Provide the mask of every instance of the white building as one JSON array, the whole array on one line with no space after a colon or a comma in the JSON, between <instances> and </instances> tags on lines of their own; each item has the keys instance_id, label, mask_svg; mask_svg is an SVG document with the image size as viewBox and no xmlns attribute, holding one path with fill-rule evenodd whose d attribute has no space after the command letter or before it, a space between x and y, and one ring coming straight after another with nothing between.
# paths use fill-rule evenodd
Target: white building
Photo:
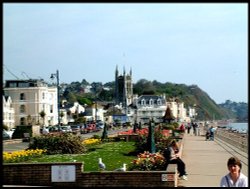
<instances>
[{"instance_id":1,"label":"white building","mask_svg":"<svg viewBox=\"0 0 250 189\"><path fill-rule=\"evenodd\" d=\"M135 118L134 118L137 123L141 122L142 124L147 123L152 119L156 122L161 122L166 110L166 100L164 95L160 96L154 95L142 95L139 97L135 95L133 105L137 107L136 108L134 115L135 115Z\"/></svg>"},{"instance_id":2,"label":"white building","mask_svg":"<svg viewBox=\"0 0 250 189\"><path fill-rule=\"evenodd\" d=\"M85 112L85 107L81 105L77 102L74 102L73 106L66 105L65 107L64 103L66 103L65 99L64 101L63 99L62 108L60 110L60 114L63 114L62 118L61 116L61 121L59 121L63 124L68 124L68 122L73 122L75 121L73 117L73 115L77 114L81 114Z\"/></svg>"},{"instance_id":3,"label":"white building","mask_svg":"<svg viewBox=\"0 0 250 189\"><path fill-rule=\"evenodd\" d=\"M12 100L10 96L5 96L3 95L3 123L5 125L8 127L8 131L9 130L15 127L15 121L14 119L15 113L14 109L12 105Z\"/></svg>"},{"instance_id":4,"label":"white building","mask_svg":"<svg viewBox=\"0 0 250 189\"><path fill-rule=\"evenodd\" d=\"M16 125L38 124L43 125L43 124L47 126L50 125L54 125L58 123L58 107L57 102L58 104L57 93L57 87L48 87L47 83L42 80L28 79L30 80L7 80L4 90L4 94L11 97L15 114L14 120ZM45 114L44 119L39 115L43 110Z\"/></svg>"},{"instance_id":5,"label":"white building","mask_svg":"<svg viewBox=\"0 0 250 189\"><path fill-rule=\"evenodd\" d=\"M87 121L95 121L99 120L104 121L104 116L105 110L104 112L103 106L97 103L98 104L89 105L91 106L86 107L85 112L86 115L85 116Z\"/></svg>"}]
</instances>

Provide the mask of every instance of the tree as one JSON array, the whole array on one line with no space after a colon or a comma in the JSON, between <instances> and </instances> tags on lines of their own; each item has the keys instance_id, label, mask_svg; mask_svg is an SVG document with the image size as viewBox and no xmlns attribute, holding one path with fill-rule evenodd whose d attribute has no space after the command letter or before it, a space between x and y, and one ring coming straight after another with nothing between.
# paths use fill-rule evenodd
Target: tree
<instances>
[{"instance_id":1,"label":"tree","mask_svg":"<svg viewBox=\"0 0 250 189\"><path fill-rule=\"evenodd\" d=\"M40 116L43 120L43 125L45 125L45 118L46 114L43 109L39 114L40 114Z\"/></svg>"},{"instance_id":2,"label":"tree","mask_svg":"<svg viewBox=\"0 0 250 189\"><path fill-rule=\"evenodd\" d=\"M60 115L61 121L64 116L64 113L62 112L60 112Z\"/></svg>"}]
</instances>

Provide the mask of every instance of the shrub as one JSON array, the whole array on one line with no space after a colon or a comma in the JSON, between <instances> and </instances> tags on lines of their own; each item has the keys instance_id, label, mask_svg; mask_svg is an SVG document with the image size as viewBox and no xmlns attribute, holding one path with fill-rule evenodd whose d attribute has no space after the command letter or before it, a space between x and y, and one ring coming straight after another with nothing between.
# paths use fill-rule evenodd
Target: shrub
<instances>
[{"instance_id":1,"label":"shrub","mask_svg":"<svg viewBox=\"0 0 250 189\"><path fill-rule=\"evenodd\" d=\"M17 126L12 136L12 139L19 139L24 137L24 133L29 133L31 137L32 135L32 126Z\"/></svg>"},{"instance_id":2,"label":"shrub","mask_svg":"<svg viewBox=\"0 0 250 189\"><path fill-rule=\"evenodd\" d=\"M170 140L169 137L164 135L162 127L156 127L155 130L154 135L156 147L156 151L161 151L168 145ZM148 133L146 132L147 133L139 134L139 138L137 142L135 144L136 148L136 152L138 153L142 153L149 150L148 147L147 143Z\"/></svg>"},{"instance_id":3,"label":"shrub","mask_svg":"<svg viewBox=\"0 0 250 189\"><path fill-rule=\"evenodd\" d=\"M46 150L47 152L47 154L77 154L86 152L86 149L84 145L80 136L74 135L70 133L61 133L58 135L45 135L37 137L33 137L29 145L29 149L37 149L37 148Z\"/></svg>"}]
</instances>

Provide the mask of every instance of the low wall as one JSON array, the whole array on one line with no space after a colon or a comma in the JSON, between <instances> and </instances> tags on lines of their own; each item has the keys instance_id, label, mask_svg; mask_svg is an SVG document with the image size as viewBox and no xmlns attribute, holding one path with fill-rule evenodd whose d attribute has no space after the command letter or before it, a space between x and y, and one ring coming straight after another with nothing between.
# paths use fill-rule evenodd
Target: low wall
<instances>
[{"instance_id":1,"label":"low wall","mask_svg":"<svg viewBox=\"0 0 250 189\"><path fill-rule=\"evenodd\" d=\"M117 172L113 171L93 172L82 172L82 163L73 162L73 163L35 163L30 164L26 163L10 164L3 164L3 185L16 185L39 186L57 186L68 187L66 186L75 187L141 187L177 187L178 176L177 174L176 165L172 164L169 165L167 171L135 171Z\"/></svg>"}]
</instances>

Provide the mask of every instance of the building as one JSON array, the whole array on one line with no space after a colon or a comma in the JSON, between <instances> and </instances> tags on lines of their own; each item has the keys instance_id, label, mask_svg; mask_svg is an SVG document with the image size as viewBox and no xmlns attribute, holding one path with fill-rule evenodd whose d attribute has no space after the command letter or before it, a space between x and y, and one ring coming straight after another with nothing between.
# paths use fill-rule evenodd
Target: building
<instances>
[{"instance_id":1,"label":"building","mask_svg":"<svg viewBox=\"0 0 250 189\"><path fill-rule=\"evenodd\" d=\"M85 110L85 107L80 104L78 103L80 102L74 102L73 105L68 105L66 101L67 100L62 100L62 108L60 108L60 114L64 115L62 117L61 115L60 123L61 123L65 125L69 123L70 122L75 122L74 115L84 114Z\"/></svg>"},{"instance_id":2,"label":"building","mask_svg":"<svg viewBox=\"0 0 250 189\"><path fill-rule=\"evenodd\" d=\"M162 122L162 117L164 116L166 109L166 102L165 95L160 95L162 96L156 95L142 95L139 97L136 95L135 95L133 104L135 107L134 118L137 123L141 122L142 124L147 123L152 119L156 122Z\"/></svg>"},{"instance_id":3,"label":"building","mask_svg":"<svg viewBox=\"0 0 250 189\"><path fill-rule=\"evenodd\" d=\"M132 75L132 71L130 68L130 73L128 74L127 75L124 67L123 75L119 75L118 67L116 67L115 76L115 105L121 105L123 108L126 115L127 113L127 109L129 105L133 103L133 92Z\"/></svg>"},{"instance_id":4,"label":"building","mask_svg":"<svg viewBox=\"0 0 250 189\"><path fill-rule=\"evenodd\" d=\"M10 96L12 100L12 105L14 109L15 113L14 119L15 121L15 125L36 125L34 124L43 125L54 125L58 123L58 109L57 102L58 104L57 93L57 87L48 87L47 83L42 80L32 79L27 80L7 80L4 88L4 92L5 96ZM41 117L41 112L44 112L44 117Z\"/></svg>"},{"instance_id":5,"label":"building","mask_svg":"<svg viewBox=\"0 0 250 189\"><path fill-rule=\"evenodd\" d=\"M14 118L15 116L15 112L12 104L12 100L10 96L4 96L3 94L3 113L2 111L3 115L3 124L8 127L8 130L10 130L15 127L15 122Z\"/></svg>"}]
</instances>

